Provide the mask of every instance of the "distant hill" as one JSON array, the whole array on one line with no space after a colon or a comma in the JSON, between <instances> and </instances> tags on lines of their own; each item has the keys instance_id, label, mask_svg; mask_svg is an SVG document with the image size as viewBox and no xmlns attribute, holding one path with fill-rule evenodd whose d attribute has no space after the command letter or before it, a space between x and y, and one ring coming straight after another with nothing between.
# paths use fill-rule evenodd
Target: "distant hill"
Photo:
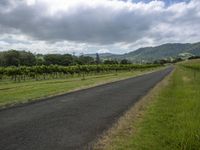
<instances>
[{"instance_id":1,"label":"distant hill","mask_svg":"<svg viewBox=\"0 0 200 150\"><path fill-rule=\"evenodd\" d=\"M116 54L108 53L99 53L99 55L102 59L103 58L111 57ZM94 54L85 54L85 56L89 56L95 58L96 57L96 53Z\"/></svg>"},{"instance_id":2,"label":"distant hill","mask_svg":"<svg viewBox=\"0 0 200 150\"><path fill-rule=\"evenodd\" d=\"M120 55L108 53L103 54L99 54L102 60L103 59L116 59L120 60L122 59L126 59L130 60L134 62L147 61L152 61L160 59L164 59L167 58L180 56L187 53L187 55L196 56L200 56L200 42L198 43L191 44L189 43L184 44L178 43L172 43L164 44L159 46L153 47L148 47L140 48L134 51ZM90 54L91 57L95 57L97 55L95 54Z\"/></svg>"}]
</instances>

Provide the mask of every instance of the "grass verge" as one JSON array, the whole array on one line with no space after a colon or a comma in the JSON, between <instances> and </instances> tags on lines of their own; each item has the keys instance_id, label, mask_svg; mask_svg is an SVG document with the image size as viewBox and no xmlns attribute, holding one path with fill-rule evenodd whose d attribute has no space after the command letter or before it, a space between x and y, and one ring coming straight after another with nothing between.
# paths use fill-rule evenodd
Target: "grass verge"
<instances>
[{"instance_id":1,"label":"grass verge","mask_svg":"<svg viewBox=\"0 0 200 150\"><path fill-rule=\"evenodd\" d=\"M105 74L93 75L86 76L84 80L82 80L82 77L77 77L62 79L47 80L37 81L30 81L18 83L12 82L1 82L0 85L0 107L6 107L17 104L40 99L53 96L58 95L72 91L90 87L111 82L128 78L139 75L157 70L162 68L156 68L152 69L148 69L140 71L122 72Z\"/></svg>"},{"instance_id":2,"label":"grass verge","mask_svg":"<svg viewBox=\"0 0 200 150\"><path fill-rule=\"evenodd\" d=\"M151 149L156 150L196 150L200 148L200 112L199 114L200 106L200 72L196 72L194 77L194 70L182 67L178 65L176 69L172 75L163 81L150 92L150 94L137 104L121 118L117 124L107 133L103 137L95 146L95 149L116 150L147 150Z\"/></svg>"}]
</instances>

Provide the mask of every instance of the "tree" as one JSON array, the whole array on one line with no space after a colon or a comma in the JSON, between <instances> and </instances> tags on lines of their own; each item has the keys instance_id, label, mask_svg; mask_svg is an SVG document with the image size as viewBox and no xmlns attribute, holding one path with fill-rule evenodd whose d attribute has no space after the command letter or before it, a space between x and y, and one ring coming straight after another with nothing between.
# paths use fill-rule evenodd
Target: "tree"
<instances>
[{"instance_id":1,"label":"tree","mask_svg":"<svg viewBox=\"0 0 200 150\"><path fill-rule=\"evenodd\" d=\"M42 54L38 54L34 57L36 57L36 65L44 65L45 63L44 56Z\"/></svg>"},{"instance_id":2,"label":"tree","mask_svg":"<svg viewBox=\"0 0 200 150\"><path fill-rule=\"evenodd\" d=\"M3 60L4 58L3 62L3 66L18 66L20 63L19 54L20 56L19 51L14 50L11 50L3 52Z\"/></svg>"},{"instance_id":3,"label":"tree","mask_svg":"<svg viewBox=\"0 0 200 150\"><path fill-rule=\"evenodd\" d=\"M73 56L69 54L66 54L62 55L62 57L60 61L61 61L60 65L66 66L73 65L73 62L74 56Z\"/></svg>"},{"instance_id":4,"label":"tree","mask_svg":"<svg viewBox=\"0 0 200 150\"><path fill-rule=\"evenodd\" d=\"M114 60L106 60L102 63L107 64L118 64L118 61Z\"/></svg>"},{"instance_id":5,"label":"tree","mask_svg":"<svg viewBox=\"0 0 200 150\"><path fill-rule=\"evenodd\" d=\"M30 52L21 51L20 53L19 51L19 57L20 65L27 66L32 66L36 64L36 59L34 55L35 54L33 54Z\"/></svg>"},{"instance_id":6,"label":"tree","mask_svg":"<svg viewBox=\"0 0 200 150\"><path fill-rule=\"evenodd\" d=\"M96 54L96 64L100 64L101 63L99 54L97 52Z\"/></svg>"},{"instance_id":7,"label":"tree","mask_svg":"<svg viewBox=\"0 0 200 150\"><path fill-rule=\"evenodd\" d=\"M44 55L45 64L48 65L61 65L61 61L63 57L62 56L61 54L46 54L48 55Z\"/></svg>"},{"instance_id":8,"label":"tree","mask_svg":"<svg viewBox=\"0 0 200 150\"><path fill-rule=\"evenodd\" d=\"M36 64L36 60L34 55L30 52L23 51L9 50L10 51L5 51L0 53L0 65L3 66L20 66L18 65L32 66Z\"/></svg>"},{"instance_id":9,"label":"tree","mask_svg":"<svg viewBox=\"0 0 200 150\"><path fill-rule=\"evenodd\" d=\"M0 66L5 66L5 60L3 52L0 52Z\"/></svg>"},{"instance_id":10,"label":"tree","mask_svg":"<svg viewBox=\"0 0 200 150\"><path fill-rule=\"evenodd\" d=\"M120 61L120 64L131 64L131 62L129 60L125 59L124 59Z\"/></svg>"},{"instance_id":11,"label":"tree","mask_svg":"<svg viewBox=\"0 0 200 150\"><path fill-rule=\"evenodd\" d=\"M78 59L78 61L77 61L79 65L93 64L94 64L95 61L94 60L92 57L81 55Z\"/></svg>"},{"instance_id":12,"label":"tree","mask_svg":"<svg viewBox=\"0 0 200 150\"><path fill-rule=\"evenodd\" d=\"M46 65L57 65L68 66L73 64L73 59L74 59L72 55L68 54L60 55L62 54L48 54L44 56L44 60Z\"/></svg>"}]
</instances>

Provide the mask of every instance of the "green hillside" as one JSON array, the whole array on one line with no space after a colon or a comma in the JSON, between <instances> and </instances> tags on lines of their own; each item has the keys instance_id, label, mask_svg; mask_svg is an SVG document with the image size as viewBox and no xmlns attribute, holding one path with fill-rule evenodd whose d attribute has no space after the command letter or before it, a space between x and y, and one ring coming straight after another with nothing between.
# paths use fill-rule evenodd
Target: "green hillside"
<instances>
[{"instance_id":1,"label":"green hillside","mask_svg":"<svg viewBox=\"0 0 200 150\"><path fill-rule=\"evenodd\" d=\"M164 44L159 46L153 47L148 47L140 48L134 51L120 55L112 54L109 53L109 55L107 54L100 54L100 57L103 59L120 59L118 60L124 59L128 59L135 62L140 61L150 61L172 57L176 57L182 55L180 54L184 54L191 55L200 56L200 42L198 43L191 44L189 43L184 44L178 43L172 43ZM92 56L92 55L93 54L89 55ZM94 54L93 56L95 56Z\"/></svg>"},{"instance_id":2,"label":"green hillside","mask_svg":"<svg viewBox=\"0 0 200 150\"><path fill-rule=\"evenodd\" d=\"M178 44L166 44L159 46L155 47L151 47L141 48L137 50L124 55L127 59L134 60L151 60L160 59L164 58L177 56L181 53L187 52L185 51L191 47L191 44L180 44L176 43Z\"/></svg>"}]
</instances>

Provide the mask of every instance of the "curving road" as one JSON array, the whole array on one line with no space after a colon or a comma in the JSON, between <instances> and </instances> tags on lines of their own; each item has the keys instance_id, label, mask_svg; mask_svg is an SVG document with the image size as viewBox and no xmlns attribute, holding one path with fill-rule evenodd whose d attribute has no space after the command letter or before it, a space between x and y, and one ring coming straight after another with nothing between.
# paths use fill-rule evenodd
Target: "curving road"
<instances>
[{"instance_id":1,"label":"curving road","mask_svg":"<svg viewBox=\"0 0 200 150\"><path fill-rule=\"evenodd\" d=\"M173 67L171 67L164 70L128 79L91 88L70 93L54 97L41 101L30 104L23 105L2 110L0 110L0 150L54 150L81 149L96 139L100 134L111 126L119 117L124 112L145 94L168 74L172 71Z\"/></svg>"}]
</instances>

